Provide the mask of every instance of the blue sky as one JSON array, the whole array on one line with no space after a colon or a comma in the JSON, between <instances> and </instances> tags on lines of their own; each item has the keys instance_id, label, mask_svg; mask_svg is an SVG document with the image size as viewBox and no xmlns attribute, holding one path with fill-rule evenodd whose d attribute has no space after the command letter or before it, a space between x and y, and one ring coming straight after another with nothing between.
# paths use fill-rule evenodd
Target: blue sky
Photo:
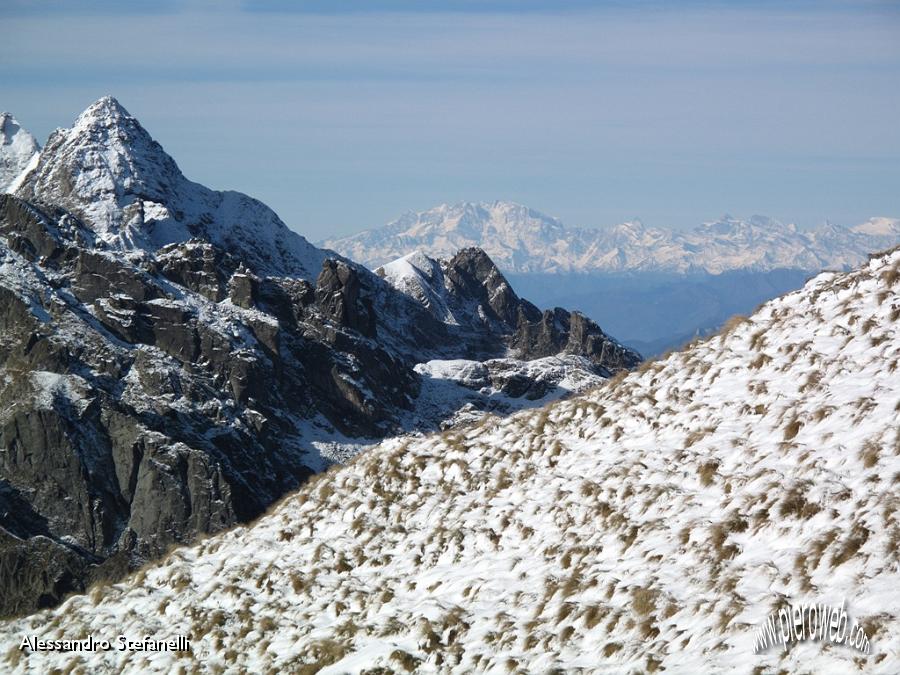
<instances>
[{"instance_id":1,"label":"blue sky","mask_svg":"<svg viewBox=\"0 0 900 675\"><path fill-rule=\"evenodd\" d=\"M84 2L4 0L0 7L0 103L43 141L56 126L68 126L81 110L103 94L114 94L172 154L189 177L215 188L242 190L270 204L290 225L313 240L379 225L409 209L424 209L444 201L508 199L525 203L574 225L608 225L636 217L651 225L684 227L728 213L739 215L764 214L810 226L825 219L850 224L878 214L900 217L900 2L542 2L537 0L433 2L411 0L206 2Z\"/></svg>"}]
</instances>

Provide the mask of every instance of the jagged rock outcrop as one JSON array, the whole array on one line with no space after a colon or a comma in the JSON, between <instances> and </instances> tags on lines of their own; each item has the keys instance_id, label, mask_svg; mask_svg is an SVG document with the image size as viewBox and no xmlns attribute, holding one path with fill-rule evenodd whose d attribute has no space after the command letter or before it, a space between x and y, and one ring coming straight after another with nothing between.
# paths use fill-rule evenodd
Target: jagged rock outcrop
<instances>
[{"instance_id":1,"label":"jagged rock outcrop","mask_svg":"<svg viewBox=\"0 0 900 675\"><path fill-rule=\"evenodd\" d=\"M247 273L237 274L241 264L231 256L217 247L202 240L191 240L185 243L172 244L162 247L155 256L159 272L167 279L205 297L212 302L219 302L229 295L229 283L238 288L236 301L235 293L231 293L232 302L247 309L252 305L253 289L250 277Z\"/></svg>"},{"instance_id":2,"label":"jagged rock outcrop","mask_svg":"<svg viewBox=\"0 0 900 675\"><path fill-rule=\"evenodd\" d=\"M483 251L464 251L439 272L441 296L455 314L452 320L359 265L316 248L291 231L264 205L237 193L218 193L188 181L148 133L114 99L103 99L87 110L71 129L56 132L15 195L0 195L0 615L26 612L49 604L97 579L116 576L180 543L255 517L286 492L342 454L325 452L336 445L354 450L388 435L439 427L456 413L456 399L432 398L426 415L418 411L424 376L415 367L435 359L529 357L539 342L516 336L541 313L517 297ZM585 360L542 371L515 365L518 380L502 389L507 413L518 396L524 406L576 370L604 376L628 363L605 359L603 346L563 335L554 344L578 343Z\"/></svg>"},{"instance_id":3,"label":"jagged rock outcrop","mask_svg":"<svg viewBox=\"0 0 900 675\"><path fill-rule=\"evenodd\" d=\"M610 339L597 324L579 312L569 312L560 308L545 310L536 321L521 320L511 342L511 346L520 354L528 358L539 358L560 353L564 353L588 357L611 371L633 368L641 361L639 355L615 341Z\"/></svg>"},{"instance_id":4,"label":"jagged rock outcrop","mask_svg":"<svg viewBox=\"0 0 900 675\"><path fill-rule=\"evenodd\" d=\"M376 323L373 306L370 299L361 297L361 283L359 273L349 265L341 261L329 259L323 263L323 268L316 282L316 301L326 315L340 325L357 331L368 337L376 337Z\"/></svg>"},{"instance_id":5,"label":"jagged rock outcrop","mask_svg":"<svg viewBox=\"0 0 900 675\"><path fill-rule=\"evenodd\" d=\"M520 301L497 267L482 249L473 247L461 250L448 261L444 274L449 295L459 298L474 298L482 308L489 309L496 319L510 326L515 326L520 318L520 311L525 318L534 320L539 312L533 305Z\"/></svg>"},{"instance_id":6,"label":"jagged rock outcrop","mask_svg":"<svg viewBox=\"0 0 900 675\"><path fill-rule=\"evenodd\" d=\"M498 268L482 249L467 247L448 260L437 261L417 252L376 270L397 289L418 300L436 317L455 326L469 326L477 336L491 336L491 341L479 343L478 338L472 340L472 347L483 359L501 355L496 350L497 336L510 354L520 359L534 359L560 354L584 356L603 374L633 367L640 361L640 356L605 334L599 326L584 315L559 308L542 311L526 300L519 298Z\"/></svg>"}]
</instances>

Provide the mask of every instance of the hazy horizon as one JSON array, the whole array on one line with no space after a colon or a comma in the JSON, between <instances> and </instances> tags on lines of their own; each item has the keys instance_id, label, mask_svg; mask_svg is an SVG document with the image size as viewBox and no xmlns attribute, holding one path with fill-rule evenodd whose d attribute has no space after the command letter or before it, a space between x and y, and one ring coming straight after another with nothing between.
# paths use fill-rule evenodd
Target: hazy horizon
<instances>
[{"instance_id":1,"label":"hazy horizon","mask_svg":"<svg viewBox=\"0 0 900 675\"><path fill-rule=\"evenodd\" d=\"M313 241L377 227L407 212L460 201L516 201L558 218L569 226L596 227L637 219L649 226L687 228L729 213L745 218L758 213L806 228L827 220L850 226L874 216L900 217L900 124L900 8L888 3L690 2L671 10L661 3L437 2L307 3L176 2L120 4L99 0L90 3L9 2L0 9L8 39L0 46L3 92L0 108L7 109L43 143L54 127L67 126L95 99L110 93L135 115L176 160L189 178L216 188L243 191L269 204L292 227Z\"/></svg>"}]
</instances>

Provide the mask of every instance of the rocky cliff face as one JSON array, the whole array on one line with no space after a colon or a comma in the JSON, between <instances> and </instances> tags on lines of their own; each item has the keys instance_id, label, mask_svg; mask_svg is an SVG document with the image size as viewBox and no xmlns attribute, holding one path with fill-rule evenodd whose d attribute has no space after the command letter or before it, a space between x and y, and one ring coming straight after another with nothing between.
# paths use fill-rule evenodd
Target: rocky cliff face
<instances>
[{"instance_id":1,"label":"rocky cliff face","mask_svg":"<svg viewBox=\"0 0 900 675\"><path fill-rule=\"evenodd\" d=\"M607 375L617 370L631 368L639 362L640 357L603 332L597 324L578 312L570 312L560 308L542 311L533 304L519 297L489 256L482 249L471 247L459 251L448 260L434 260L419 252L408 255L376 270L389 284L427 308L432 316L450 325L468 329L472 347L481 346L475 355L491 357L491 346L496 344L496 336L501 335L512 356L521 359L534 359L560 354L586 356Z\"/></svg>"},{"instance_id":2,"label":"rocky cliff face","mask_svg":"<svg viewBox=\"0 0 900 675\"><path fill-rule=\"evenodd\" d=\"M415 414L424 380L416 366L435 359L529 357L547 352L550 342L529 338L544 316L514 294L483 251L466 251L440 270L447 280L443 295L458 312L452 320L357 264L314 247L286 227L267 207L241 194L214 192L187 180L151 136L113 99L103 99L86 111L72 129L56 132L15 194L0 199L0 616L51 605L95 579L114 577L176 544L257 516L275 500L341 455L386 436L439 426L457 412L453 399L431 398L428 415ZM571 367L596 377L633 365L638 358L593 327L589 329L606 347L570 348L572 330L560 332L558 351L586 356ZM530 381L506 390L508 402L543 389L541 373L535 370ZM345 453L322 453L337 444ZM563 379L559 368L547 378Z\"/></svg>"}]
</instances>

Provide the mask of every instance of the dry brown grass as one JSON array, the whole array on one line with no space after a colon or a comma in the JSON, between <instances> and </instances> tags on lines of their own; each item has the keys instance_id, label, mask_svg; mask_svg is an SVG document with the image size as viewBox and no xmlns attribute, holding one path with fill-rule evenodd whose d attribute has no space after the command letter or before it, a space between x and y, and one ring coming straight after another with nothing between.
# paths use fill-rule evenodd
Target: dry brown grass
<instances>
[{"instance_id":1,"label":"dry brown grass","mask_svg":"<svg viewBox=\"0 0 900 675\"><path fill-rule=\"evenodd\" d=\"M414 672L418 667L421 662L421 659L401 649L396 649L390 654L389 659L391 662L395 663L406 672Z\"/></svg>"},{"instance_id":2,"label":"dry brown grass","mask_svg":"<svg viewBox=\"0 0 900 675\"><path fill-rule=\"evenodd\" d=\"M698 472L699 473L701 485L705 487L710 486L713 482L720 464L718 460L711 460L700 465Z\"/></svg>"},{"instance_id":3,"label":"dry brown grass","mask_svg":"<svg viewBox=\"0 0 900 675\"><path fill-rule=\"evenodd\" d=\"M860 452L860 460L862 461L864 468L873 468L877 463L879 458L880 450L878 444L872 441L868 441L864 446Z\"/></svg>"},{"instance_id":4,"label":"dry brown grass","mask_svg":"<svg viewBox=\"0 0 900 675\"><path fill-rule=\"evenodd\" d=\"M556 619L557 623L562 623L577 607L576 603L568 602L564 602L560 607L557 613Z\"/></svg>"},{"instance_id":5,"label":"dry brown grass","mask_svg":"<svg viewBox=\"0 0 900 675\"><path fill-rule=\"evenodd\" d=\"M306 647L303 654L305 664L295 664L293 667L298 669L294 672L312 675L327 666L337 662L345 656L349 651L349 647L334 640L324 639L310 643Z\"/></svg>"},{"instance_id":6,"label":"dry brown grass","mask_svg":"<svg viewBox=\"0 0 900 675\"><path fill-rule=\"evenodd\" d=\"M749 346L751 350L756 351L760 351L765 344L766 340L765 336L766 332L766 329L760 329L751 336Z\"/></svg>"},{"instance_id":7,"label":"dry brown grass","mask_svg":"<svg viewBox=\"0 0 900 675\"><path fill-rule=\"evenodd\" d=\"M749 322L749 318L742 315L735 315L726 321L719 333L724 336L730 335L732 333L740 326Z\"/></svg>"},{"instance_id":8,"label":"dry brown grass","mask_svg":"<svg viewBox=\"0 0 900 675\"><path fill-rule=\"evenodd\" d=\"M603 606L598 604L594 604L587 607L582 614L582 618L586 629L590 630L592 629L601 622L608 612L608 609Z\"/></svg>"},{"instance_id":9,"label":"dry brown grass","mask_svg":"<svg viewBox=\"0 0 900 675\"><path fill-rule=\"evenodd\" d=\"M720 522L711 526L710 531L710 542L716 555L713 559L714 563L718 564L725 560L731 559L739 553L738 545L732 544L725 545L729 535L729 528L727 523Z\"/></svg>"},{"instance_id":10,"label":"dry brown grass","mask_svg":"<svg viewBox=\"0 0 900 675\"><path fill-rule=\"evenodd\" d=\"M685 448L688 448L692 446L712 432L715 431L715 427L707 427L696 429L690 432L685 439Z\"/></svg>"},{"instance_id":11,"label":"dry brown grass","mask_svg":"<svg viewBox=\"0 0 900 675\"><path fill-rule=\"evenodd\" d=\"M900 265L895 264L894 266L884 271L881 275L882 282L889 287L894 285L900 277Z\"/></svg>"},{"instance_id":12,"label":"dry brown grass","mask_svg":"<svg viewBox=\"0 0 900 675\"><path fill-rule=\"evenodd\" d=\"M798 418L794 417L786 426L784 430L784 440L789 441L793 439L797 436L799 432L802 427L802 424Z\"/></svg>"},{"instance_id":13,"label":"dry brown grass","mask_svg":"<svg viewBox=\"0 0 900 675\"><path fill-rule=\"evenodd\" d=\"M787 491L779 506L779 514L782 518L789 517L793 517L807 520L821 511L821 506L807 500L804 493L808 489L807 485L796 484L791 486Z\"/></svg>"},{"instance_id":14,"label":"dry brown grass","mask_svg":"<svg viewBox=\"0 0 900 675\"><path fill-rule=\"evenodd\" d=\"M821 421L832 414L836 409L832 406L822 406L813 413L813 419L817 422Z\"/></svg>"},{"instance_id":15,"label":"dry brown grass","mask_svg":"<svg viewBox=\"0 0 900 675\"><path fill-rule=\"evenodd\" d=\"M603 648L603 653L604 657L609 658L614 654L622 649L621 643L611 642L606 644Z\"/></svg>"},{"instance_id":16,"label":"dry brown grass","mask_svg":"<svg viewBox=\"0 0 900 675\"><path fill-rule=\"evenodd\" d=\"M749 363L749 367L752 369L758 370L772 361L772 357L765 353L761 352Z\"/></svg>"},{"instance_id":17,"label":"dry brown grass","mask_svg":"<svg viewBox=\"0 0 900 675\"><path fill-rule=\"evenodd\" d=\"M870 530L860 523L856 523L848 534L838 545L830 560L832 568L838 567L853 557L868 540L870 535Z\"/></svg>"},{"instance_id":18,"label":"dry brown grass","mask_svg":"<svg viewBox=\"0 0 900 675\"><path fill-rule=\"evenodd\" d=\"M818 386L823 376L822 370L812 370L808 376L805 382L801 385L799 389L801 393L805 392Z\"/></svg>"},{"instance_id":19,"label":"dry brown grass","mask_svg":"<svg viewBox=\"0 0 900 675\"><path fill-rule=\"evenodd\" d=\"M632 607L635 612L642 616L646 616L656 610L656 602L659 592L651 588L637 587L632 592Z\"/></svg>"},{"instance_id":20,"label":"dry brown grass","mask_svg":"<svg viewBox=\"0 0 900 675\"><path fill-rule=\"evenodd\" d=\"M607 379L606 386L611 387L615 387L621 384L624 379L626 378L630 371L622 370L615 373L612 377Z\"/></svg>"}]
</instances>

